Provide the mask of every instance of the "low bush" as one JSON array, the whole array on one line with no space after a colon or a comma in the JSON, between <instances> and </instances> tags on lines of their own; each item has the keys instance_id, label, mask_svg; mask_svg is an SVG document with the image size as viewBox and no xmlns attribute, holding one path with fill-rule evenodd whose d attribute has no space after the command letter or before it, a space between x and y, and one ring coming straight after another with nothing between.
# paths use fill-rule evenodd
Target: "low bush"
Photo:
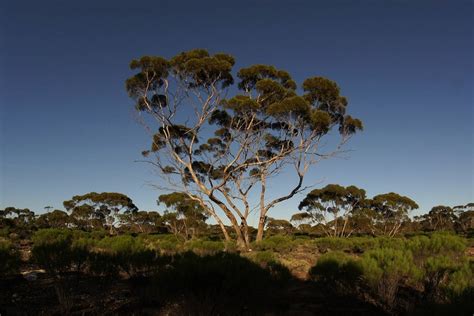
<instances>
[{"instance_id":1,"label":"low bush","mask_svg":"<svg viewBox=\"0 0 474 316\"><path fill-rule=\"evenodd\" d=\"M0 276L4 276L18 271L20 263L20 257L18 253L13 248L11 243L7 241L0 240Z\"/></svg>"},{"instance_id":2,"label":"low bush","mask_svg":"<svg viewBox=\"0 0 474 316\"><path fill-rule=\"evenodd\" d=\"M255 253L252 258L255 262L261 265L265 266L270 263L277 262L277 259L274 252L270 251L266 250L268 251L255 252Z\"/></svg>"},{"instance_id":3,"label":"low bush","mask_svg":"<svg viewBox=\"0 0 474 316\"><path fill-rule=\"evenodd\" d=\"M188 250L192 251L199 255L208 255L215 254L219 252L224 251L225 247L225 244L221 241L199 240L190 240L192 241L188 241L185 245L185 249Z\"/></svg>"},{"instance_id":4,"label":"low bush","mask_svg":"<svg viewBox=\"0 0 474 316\"><path fill-rule=\"evenodd\" d=\"M63 273L75 268L78 271L82 270L86 263L88 255L88 250L86 246L80 243L75 244L72 231L64 229L44 229L36 232L33 237L32 259L35 262L46 270L53 273Z\"/></svg>"},{"instance_id":5,"label":"low bush","mask_svg":"<svg viewBox=\"0 0 474 316\"><path fill-rule=\"evenodd\" d=\"M174 254L184 250L184 243L179 238L174 235L170 234L165 234L161 235L149 235L144 237L143 239L148 248L153 249L158 252L162 254Z\"/></svg>"},{"instance_id":6,"label":"low bush","mask_svg":"<svg viewBox=\"0 0 474 316\"><path fill-rule=\"evenodd\" d=\"M255 241L252 245L252 249L259 251L272 250L270 251L283 252L290 251L299 243L289 236L279 235L275 235L266 238L257 243Z\"/></svg>"},{"instance_id":7,"label":"low bush","mask_svg":"<svg viewBox=\"0 0 474 316\"><path fill-rule=\"evenodd\" d=\"M249 310L259 315L258 311L272 305L278 308L278 303L270 302L269 297L272 292L278 291L280 283L283 279L281 271L265 269L258 265L239 255L224 252L209 256L199 256L191 252L187 252L175 256L173 261L169 264L167 268L156 275L152 282L142 283L137 283L136 290L144 302L160 305L164 307L169 305L176 306L175 314L189 315L235 315L247 314Z\"/></svg>"},{"instance_id":8,"label":"low bush","mask_svg":"<svg viewBox=\"0 0 474 316\"><path fill-rule=\"evenodd\" d=\"M341 294L347 294L355 290L363 273L361 266L356 259L342 252L337 251L335 252L329 252L321 256L315 265L310 269L309 273L310 279L317 282L321 282L325 287L328 287Z\"/></svg>"},{"instance_id":9,"label":"low bush","mask_svg":"<svg viewBox=\"0 0 474 316\"><path fill-rule=\"evenodd\" d=\"M472 299L474 292L474 262L465 260L462 264L458 264L454 269L450 270L450 273L445 284L443 283L441 287L444 293L451 301L455 301L459 298L470 294Z\"/></svg>"},{"instance_id":10,"label":"low bush","mask_svg":"<svg viewBox=\"0 0 474 316\"><path fill-rule=\"evenodd\" d=\"M463 256L466 248L466 243L465 239L455 235L447 233L434 233L430 236L417 236L412 238L407 242L407 246L412 252L415 256L422 259L437 255L447 255L456 257Z\"/></svg>"},{"instance_id":11,"label":"low bush","mask_svg":"<svg viewBox=\"0 0 474 316\"><path fill-rule=\"evenodd\" d=\"M103 256L108 256L111 261L115 263L116 266L130 276L135 276L139 274L149 274L155 267L158 255L154 250L147 248L145 243L141 238L133 237L129 235L120 235L122 236L107 237L98 242L97 246L102 250L102 254L98 255L98 257L94 257L95 260L101 260Z\"/></svg>"},{"instance_id":12,"label":"low bush","mask_svg":"<svg viewBox=\"0 0 474 316\"><path fill-rule=\"evenodd\" d=\"M372 293L380 299L388 308L392 308L395 304L395 300L398 290L401 285L414 284L421 278L422 273L415 264L411 252L392 248L381 248L370 250L364 254L359 262L363 272L363 279L370 289Z\"/></svg>"},{"instance_id":13,"label":"low bush","mask_svg":"<svg viewBox=\"0 0 474 316\"><path fill-rule=\"evenodd\" d=\"M320 238L316 238L315 243L320 253L325 253L329 251L348 251L352 250L353 246L353 243L352 238L334 237L324 237Z\"/></svg>"}]
</instances>

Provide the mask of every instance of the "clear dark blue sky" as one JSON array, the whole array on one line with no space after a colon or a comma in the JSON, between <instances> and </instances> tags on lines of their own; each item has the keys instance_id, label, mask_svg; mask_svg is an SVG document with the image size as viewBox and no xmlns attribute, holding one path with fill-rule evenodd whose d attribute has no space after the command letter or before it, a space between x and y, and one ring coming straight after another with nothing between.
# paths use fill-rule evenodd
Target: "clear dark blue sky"
<instances>
[{"instance_id":1,"label":"clear dark blue sky","mask_svg":"<svg viewBox=\"0 0 474 316\"><path fill-rule=\"evenodd\" d=\"M454 205L474 201L473 166L473 1L303 1L128 1L93 1L13 1L1 4L0 81L1 126L0 175L0 208L12 205L37 211L48 205L60 208L64 199L91 191L114 191L127 193L141 209L155 209L156 191L146 184L158 179L146 165L134 162L149 143L146 133L133 119L132 104L124 91L124 80L131 74L127 66L131 59L146 54L170 57L184 50L200 48L231 53L237 58L237 67L260 63L269 63L289 71L300 84L307 76L322 75L337 81L350 102L350 112L364 121L366 129L349 143L350 160L336 159L317 165L307 182L354 184L366 189L369 195L394 191L411 197L419 203L423 212L438 204ZM275 209L273 217L288 217L296 208L298 198ZM275 183L271 189L278 193L283 187Z\"/></svg>"}]
</instances>

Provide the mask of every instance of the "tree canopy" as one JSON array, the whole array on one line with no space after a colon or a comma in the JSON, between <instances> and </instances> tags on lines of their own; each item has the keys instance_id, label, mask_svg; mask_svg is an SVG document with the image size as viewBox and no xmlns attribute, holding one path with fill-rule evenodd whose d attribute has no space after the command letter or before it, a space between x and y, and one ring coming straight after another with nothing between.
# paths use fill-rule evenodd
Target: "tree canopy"
<instances>
[{"instance_id":1,"label":"tree canopy","mask_svg":"<svg viewBox=\"0 0 474 316\"><path fill-rule=\"evenodd\" d=\"M158 56L144 56L131 62L130 68L137 72L126 80L126 90L135 103L136 110L141 114L142 122L153 131L151 147L142 153L159 171L168 184L162 187L177 192L181 192L196 199L219 224L225 236L229 237L221 218L223 214L227 217L240 245L248 248L250 243L247 220L252 209L257 208L259 212L257 241L262 239L267 212L277 204L289 199L306 188L302 185L304 177L311 165L337 154L352 135L363 128L361 121L347 114L348 101L341 93L338 85L327 78L316 76L305 79L299 88L288 72L269 65L258 64L239 69L234 79L233 67L236 61L231 55L223 53L211 54L202 48L181 53L169 59ZM270 195L267 191L267 180L280 174L284 170L293 170L297 181L288 187L287 192L280 195ZM323 152L320 145L324 136L336 128L340 138L331 151ZM255 190L259 196L257 204L250 203L248 197Z\"/></svg>"}]
</instances>

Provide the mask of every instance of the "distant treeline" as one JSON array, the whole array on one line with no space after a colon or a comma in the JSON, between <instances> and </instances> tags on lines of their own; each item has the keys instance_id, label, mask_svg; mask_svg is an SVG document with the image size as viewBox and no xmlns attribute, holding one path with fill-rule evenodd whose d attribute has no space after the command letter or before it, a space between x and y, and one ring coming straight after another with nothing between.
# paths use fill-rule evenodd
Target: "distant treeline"
<instances>
[{"instance_id":1,"label":"distant treeline","mask_svg":"<svg viewBox=\"0 0 474 316\"><path fill-rule=\"evenodd\" d=\"M409 198L395 193L380 194L371 199L365 197L365 191L354 186L344 187L337 185L329 185L323 188L311 191L301 202L299 206L301 212L293 215L289 220L266 217L265 230L267 236L276 235L300 235L346 237L358 235L383 236L394 236L417 232L449 231L469 236L474 232L474 203L452 207L440 205L434 207L425 214L412 218L408 216L411 210L418 208L417 204ZM8 207L0 211L0 236L6 237L12 234L22 237L29 237L35 230L47 228L73 228L88 232L106 230L110 236L125 233L172 234L183 240L190 240L198 238L225 239L231 241L222 232L222 227L208 224L209 213L202 205L185 194L176 192L159 196L158 203L166 206L165 212L139 210L128 196L120 193L91 193L76 196L64 202L65 211L46 206L45 214L37 215L32 210ZM257 230L250 226L246 228L250 236L255 236ZM229 229L231 239L235 237Z\"/></svg>"}]
</instances>

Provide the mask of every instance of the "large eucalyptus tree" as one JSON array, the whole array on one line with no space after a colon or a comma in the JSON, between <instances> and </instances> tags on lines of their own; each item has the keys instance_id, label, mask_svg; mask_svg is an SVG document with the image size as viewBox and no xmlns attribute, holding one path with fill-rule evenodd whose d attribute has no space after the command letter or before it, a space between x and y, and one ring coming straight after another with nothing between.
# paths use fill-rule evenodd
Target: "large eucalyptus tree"
<instances>
[{"instance_id":1,"label":"large eucalyptus tree","mask_svg":"<svg viewBox=\"0 0 474 316\"><path fill-rule=\"evenodd\" d=\"M255 65L236 71L237 81L235 86L233 68L235 61L231 55L220 53L212 55L205 50L197 49L178 54L170 59L156 56L145 56L131 62L130 68L137 72L126 81L126 90L134 101L138 116L149 132L152 139L151 147L143 153L168 183L161 183L160 188L183 193L199 202L220 226L227 238L231 238L224 223L223 214L234 231L238 244L243 248L248 248L250 243L248 216L258 210L258 226L257 241L262 240L266 216L270 209L305 189L303 181L311 165L342 150L341 146L357 131L362 129L362 122L346 114L348 100L341 95L337 83L322 77L312 77L304 80L300 90L288 72L266 65ZM290 171L294 173L294 184L287 180L287 191L280 194L267 190L270 181L274 181L284 171L287 177ZM322 150L323 137L335 129L340 136L331 149Z\"/></svg>"}]
</instances>

